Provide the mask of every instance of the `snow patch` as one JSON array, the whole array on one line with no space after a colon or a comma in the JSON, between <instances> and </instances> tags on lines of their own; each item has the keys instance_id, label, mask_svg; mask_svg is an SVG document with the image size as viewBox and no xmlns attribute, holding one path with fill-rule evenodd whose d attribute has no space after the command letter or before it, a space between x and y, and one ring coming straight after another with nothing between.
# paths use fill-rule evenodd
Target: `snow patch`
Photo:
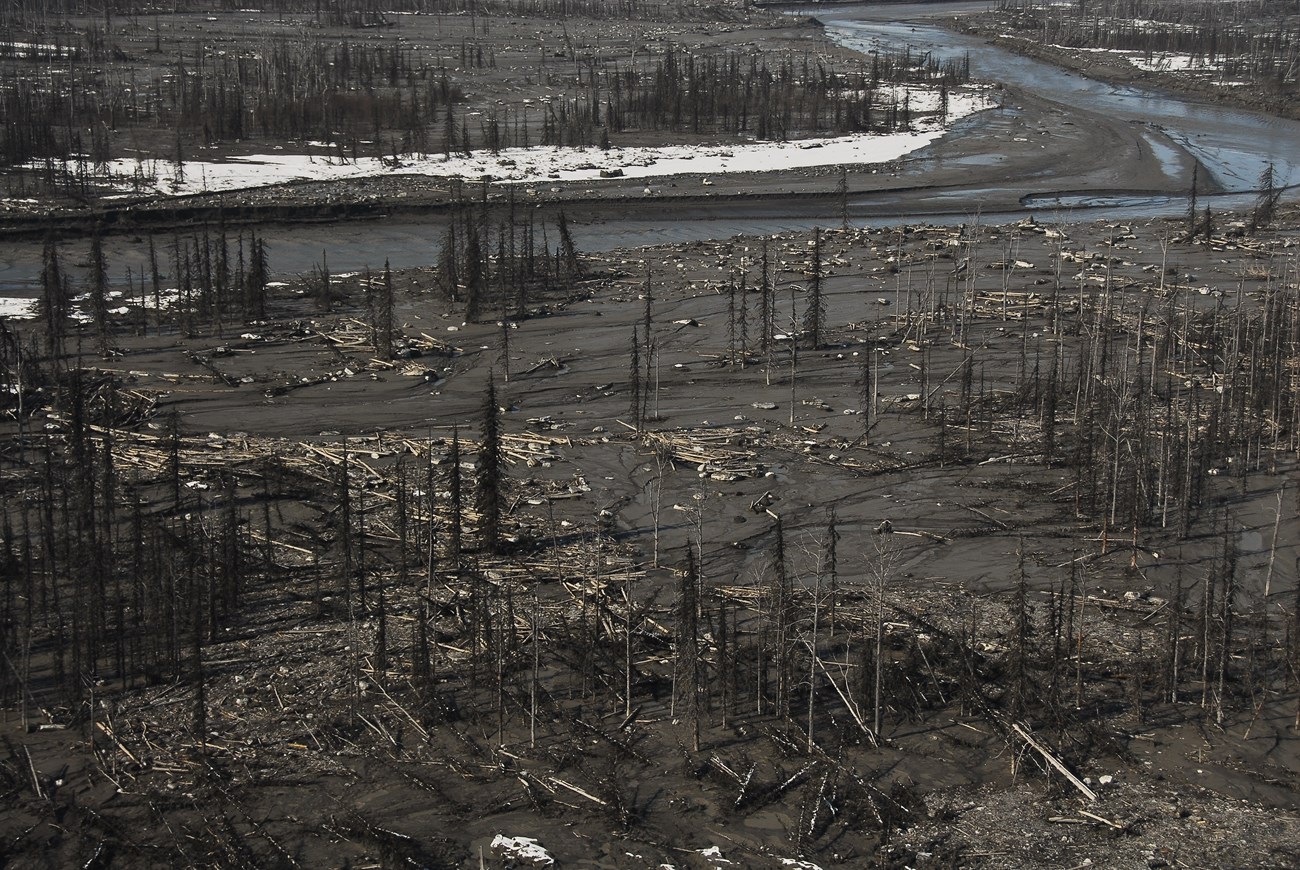
<instances>
[{"instance_id":1,"label":"snow patch","mask_svg":"<svg viewBox=\"0 0 1300 870\"><path fill-rule=\"evenodd\" d=\"M713 870L720 870L729 865L736 863L723 857L720 847L715 846L697 850L698 854L715 862L713 865Z\"/></svg>"},{"instance_id":2,"label":"snow patch","mask_svg":"<svg viewBox=\"0 0 1300 870\"><path fill-rule=\"evenodd\" d=\"M22 319L34 319L37 315L37 300L32 298L12 297L0 297L0 317L17 320Z\"/></svg>"},{"instance_id":3,"label":"snow patch","mask_svg":"<svg viewBox=\"0 0 1300 870\"><path fill-rule=\"evenodd\" d=\"M108 177L123 194L145 192L166 196L246 189L300 181L336 181L411 175L486 180L501 183L593 182L618 169L624 179L640 179L684 175L702 176L807 169L821 166L874 164L894 161L943 137L948 123L997 105L989 89L973 87L948 95L946 118L933 115L918 118L910 131L881 134L868 133L784 142L746 142L709 146L691 145L615 148L608 150L542 146L503 149L496 153L485 150L466 155L338 159L310 155L268 154L232 157L222 161L183 161L179 172L174 162L120 158L107 162ZM907 91L909 104L915 112L937 111L941 103L937 92L917 87ZM40 169L45 163L34 160L27 168Z\"/></svg>"},{"instance_id":4,"label":"snow patch","mask_svg":"<svg viewBox=\"0 0 1300 870\"><path fill-rule=\"evenodd\" d=\"M75 47L46 44L9 41L0 41L0 56L26 57L32 59L51 56L70 57L75 51Z\"/></svg>"},{"instance_id":5,"label":"snow patch","mask_svg":"<svg viewBox=\"0 0 1300 870\"><path fill-rule=\"evenodd\" d=\"M1139 69L1150 72L1216 72L1223 66L1220 62L1212 61L1202 56L1197 56L1159 52L1155 52L1148 55L1131 56L1127 59Z\"/></svg>"},{"instance_id":6,"label":"snow patch","mask_svg":"<svg viewBox=\"0 0 1300 870\"><path fill-rule=\"evenodd\" d=\"M535 839L526 837L509 837L499 834L494 837L491 843L490 848L493 853L511 861L528 864L535 867L550 867L554 865L554 859Z\"/></svg>"}]
</instances>

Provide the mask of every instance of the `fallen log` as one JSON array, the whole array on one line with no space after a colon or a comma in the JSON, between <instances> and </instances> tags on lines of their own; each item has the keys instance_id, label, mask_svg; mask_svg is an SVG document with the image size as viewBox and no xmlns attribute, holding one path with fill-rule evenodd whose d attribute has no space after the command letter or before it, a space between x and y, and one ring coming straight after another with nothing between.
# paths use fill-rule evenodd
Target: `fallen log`
<instances>
[{"instance_id":1,"label":"fallen log","mask_svg":"<svg viewBox=\"0 0 1300 870\"><path fill-rule=\"evenodd\" d=\"M1060 760L1018 723L1012 723L1011 727L1014 733L1040 754L1049 764L1059 772L1090 801L1097 801L1097 795L1080 779L1067 768L1064 763Z\"/></svg>"}]
</instances>

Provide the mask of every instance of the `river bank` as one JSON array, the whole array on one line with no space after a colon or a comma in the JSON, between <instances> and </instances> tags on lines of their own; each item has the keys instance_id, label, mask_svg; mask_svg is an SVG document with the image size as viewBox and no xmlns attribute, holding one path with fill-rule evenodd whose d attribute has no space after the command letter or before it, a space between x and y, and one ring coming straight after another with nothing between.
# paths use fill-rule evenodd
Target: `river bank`
<instances>
[{"instance_id":1,"label":"river bank","mask_svg":"<svg viewBox=\"0 0 1300 870\"><path fill-rule=\"evenodd\" d=\"M980 36L1015 53L1026 55L1116 86L1134 86L1165 91L1213 104L1235 107L1300 121L1300 102L1294 94L1283 93L1275 87L1253 87L1246 84L1223 86L1188 73L1145 69L1131 61L1128 54L1094 49L1045 44L1040 39L1018 34L1008 27L1006 18L997 11L954 16L946 20L950 26L962 32Z\"/></svg>"},{"instance_id":2,"label":"river bank","mask_svg":"<svg viewBox=\"0 0 1300 870\"><path fill-rule=\"evenodd\" d=\"M956 216L983 213L1021 216L1025 202L1057 201L1053 208L1066 208L1075 194L1128 199L1175 197L1187 189L1192 160L1156 128L1139 128L1110 116L1106 109L1064 105L1057 94L1045 100L1023 86L990 95L999 106L956 121L936 142L897 158L858 163L827 155L819 162L815 150L800 154L814 164L781 171L756 171L766 167L703 167L701 171L661 177L640 169L635 177L565 179L513 184L494 178L485 194L498 203L510 198L532 206L578 208L593 214L607 203L607 218L651 214L668 209L655 201L676 201L692 215L722 208L755 215L786 207L793 214L809 211L809 204L837 198L840 203L822 209L855 218ZM0 214L0 232L12 237L71 237L99 226L102 230L139 232L154 227L194 227L224 221L234 224L437 214L471 190L482 196L480 178L465 179L462 187L445 178L388 174L363 179L269 183L241 190L162 197L124 197L75 206L55 206L21 195L9 200ZM862 54L829 39L824 29L796 24L772 31L788 44L802 44L838 61ZM726 28L709 36L712 48L750 40L757 31ZM1214 194L1219 175L1202 180L1202 193ZM328 172L331 159L325 154L312 170ZM356 172L344 159L336 168L343 174ZM199 172L187 174L192 187Z\"/></svg>"}]
</instances>

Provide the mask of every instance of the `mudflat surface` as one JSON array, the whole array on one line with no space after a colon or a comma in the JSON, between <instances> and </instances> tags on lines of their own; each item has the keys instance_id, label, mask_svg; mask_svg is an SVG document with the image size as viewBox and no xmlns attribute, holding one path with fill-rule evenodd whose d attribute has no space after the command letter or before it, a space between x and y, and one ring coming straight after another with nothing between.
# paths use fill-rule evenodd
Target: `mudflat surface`
<instances>
[{"instance_id":1,"label":"mudflat surface","mask_svg":"<svg viewBox=\"0 0 1300 870\"><path fill-rule=\"evenodd\" d=\"M50 627L36 627L27 722L14 704L6 721L6 851L14 865L378 866L402 860L443 867L510 866L495 835L536 838L560 867L868 866L1296 866L1296 704L1287 631L1300 531L1294 520L1294 449L1285 426L1204 442L1202 496L1188 507L1149 455L1179 462L1178 427L1214 425L1210 408L1249 394L1248 369L1198 353L1213 323L1250 325L1295 290L1295 216L1257 234L1181 242L1182 223L824 229L819 248L825 310L818 347L807 346L811 232L583 254L584 279L530 300L527 316L468 323L429 268L396 273L398 344L421 354L387 362L376 355L361 276L335 276L331 312L311 301L309 281L278 289L263 320L179 328L170 314L134 335L129 315L111 331L112 358L92 359L93 331L80 332L81 365L114 379L145 416L114 431L115 463L153 521L177 516L166 481L170 438L178 444L183 511L216 522L232 498L246 528L247 576L239 607L202 646L204 729L197 735L192 667L150 683L101 662L92 703L58 700ZM430 461L443 500L454 426L463 442L463 485L472 491L490 371L507 440L505 555L480 552L469 507L462 568L447 554L444 500L432 572L398 542L397 493L416 499ZM1223 681L1200 657L1218 648L1198 642L1198 599L1229 547L1233 555L1231 658ZM38 499L39 450L58 447L71 422L52 397L22 438L9 431L7 485ZM681 582L689 550L699 573L699 707L681 694ZM366 593L340 583L339 473L347 454L352 505L364 518ZM791 583L792 683L778 691L772 600L779 565ZM1084 432L1116 432L1133 451L1082 453ZM642 402L633 403L631 340L644 341L647 308L654 349L640 348ZM1012 677L1022 613L1030 620L1026 683ZM416 667L417 629L427 611L434 677ZM770 263L772 336L762 343L763 245ZM1084 405L1090 363L1097 383L1132 403ZM1057 443L1045 448L1045 396L1055 383ZM1135 521L1127 474L1153 481ZM871 662L881 627L879 727ZM839 536L832 570L826 556L831 508ZM1015 727L1080 779L1073 785Z\"/></svg>"}]
</instances>

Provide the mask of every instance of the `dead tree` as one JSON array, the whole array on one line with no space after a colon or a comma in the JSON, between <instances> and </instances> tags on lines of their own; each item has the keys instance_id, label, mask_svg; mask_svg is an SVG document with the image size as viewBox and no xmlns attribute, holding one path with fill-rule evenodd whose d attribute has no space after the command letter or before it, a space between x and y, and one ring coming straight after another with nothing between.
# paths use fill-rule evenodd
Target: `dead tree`
<instances>
[{"instance_id":1,"label":"dead tree","mask_svg":"<svg viewBox=\"0 0 1300 870\"><path fill-rule=\"evenodd\" d=\"M479 552L499 554L502 546L502 535L501 524L504 506L504 496L502 484L501 438L499 412L493 374L489 374L482 414L482 431L476 466L476 508L478 515Z\"/></svg>"},{"instance_id":2,"label":"dead tree","mask_svg":"<svg viewBox=\"0 0 1300 870\"><path fill-rule=\"evenodd\" d=\"M813 242L809 273L808 293L803 318L803 328L808 340L808 349L815 350L821 345L826 315L826 305L823 293L822 279L821 228L815 227L813 231Z\"/></svg>"},{"instance_id":3,"label":"dead tree","mask_svg":"<svg viewBox=\"0 0 1300 870\"><path fill-rule=\"evenodd\" d=\"M643 414L642 393L643 389L640 357L641 347L636 325L634 324L630 349L629 380L630 405L629 409L635 431L641 433L643 425Z\"/></svg>"},{"instance_id":4,"label":"dead tree","mask_svg":"<svg viewBox=\"0 0 1300 870\"><path fill-rule=\"evenodd\" d=\"M446 560L451 569L459 573L463 567L462 562L464 526L464 513L463 494L460 465L461 461L461 448L458 427L453 427L452 437L447 459L448 517ZM430 550L432 554L433 538L432 526L435 514L433 509L434 489L431 484L426 488L430 502L429 514L430 530ZM432 477L432 463L429 470Z\"/></svg>"},{"instance_id":5,"label":"dead tree","mask_svg":"<svg viewBox=\"0 0 1300 870\"><path fill-rule=\"evenodd\" d=\"M673 683L673 715L687 718L690 724L693 751L700 751L700 668L698 587L699 575L694 549L688 544L686 563L679 576L676 610Z\"/></svg>"},{"instance_id":6,"label":"dead tree","mask_svg":"<svg viewBox=\"0 0 1300 870\"><path fill-rule=\"evenodd\" d=\"M1013 578L1014 586L1010 611L1012 632L1007 659L1007 677L1010 713L1017 721L1024 717L1031 694L1029 669L1032 653L1033 620L1024 565L1024 544L1022 539L1017 545L1015 574Z\"/></svg>"}]
</instances>

